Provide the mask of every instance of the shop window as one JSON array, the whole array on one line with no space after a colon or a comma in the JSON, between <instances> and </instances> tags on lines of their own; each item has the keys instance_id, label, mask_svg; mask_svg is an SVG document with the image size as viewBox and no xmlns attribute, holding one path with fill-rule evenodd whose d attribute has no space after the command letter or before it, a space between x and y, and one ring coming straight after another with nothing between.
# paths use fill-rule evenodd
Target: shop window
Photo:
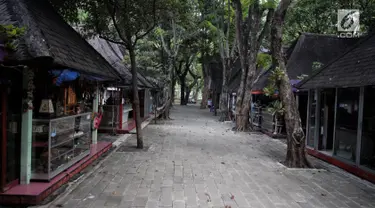
<instances>
[{"instance_id":1,"label":"shop window","mask_svg":"<svg viewBox=\"0 0 375 208\"><path fill-rule=\"evenodd\" d=\"M310 98L309 119L309 128L308 130L309 132L307 140L307 145L311 147L314 147L315 129L316 128L315 119L317 99L317 95L315 90L309 93Z\"/></svg>"},{"instance_id":2,"label":"shop window","mask_svg":"<svg viewBox=\"0 0 375 208\"><path fill-rule=\"evenodd\" d=\"M336 144L335 155L348 160L355 161L356 154L357 132L358 122L359 100L359 88L347 88L343 89L338 89L336 122L336 126L335 143Z\"/></svg>"},{"instance_id":3,"label":"shop window","mask_svg":"<svg viewBox=\"0 0 375 208\"><path fill-rule=\"evenodd\" d=\"M362 129L361 152L360 164L372 169L375 170L375 107L374 109L375 101L375 86L365 87L364 96L364 101L363 118Z\"/></svg>"}]
</instances>

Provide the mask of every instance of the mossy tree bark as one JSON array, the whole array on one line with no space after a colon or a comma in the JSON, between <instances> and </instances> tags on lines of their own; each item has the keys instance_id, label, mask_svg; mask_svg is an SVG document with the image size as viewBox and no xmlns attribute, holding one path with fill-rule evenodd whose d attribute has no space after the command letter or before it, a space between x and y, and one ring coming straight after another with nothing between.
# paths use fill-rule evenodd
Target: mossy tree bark
<instances>
[{"instance_id":1,"label":"mossy tree bark","mask_svg":"<svg viewBox=\"0 0 375 208\"><path fill-rule=\"evenodd\" d=\"M271 40L272 56L274 64L278 66L282 73L277 81L276 85L279 90L279 95L285 109L284 117L285 121L287 137L287 149L286 160L285 162L288 167L301 168L305 168L310 166L310 165L306 157L305 148L305 136L302 127L300 116L287 72L282 52L282 32L285 14L292 0L281 0L275 12L271 28Z\"/></svg>"},{"instance_id":2,"label":"mossy tree bark","mask_svg":"<svg viewBox=\"0 0 375 208\"><path fill-rule=\"evenodd\" d=\"M236 37L238 45L238 48L241 65L241 73L240 85L237 93L236 114L236 127L238 131L245 131L252 128L252 123L249 119L251 99L251 92L256 76L259 72L257 65L257 55L264 38L268 35L269 31L270 23L273 17L274 9L270 8L265 9L260 5L260 1L258 0L253 1L249 6L248 11L248 15L245 19L242 12L243 10L241 0L234 0L235 12L236 16L235 20L236 24ZM262 23L262 19L264 12L267 12L266 22Z\"/></svg>"}]
</instances>

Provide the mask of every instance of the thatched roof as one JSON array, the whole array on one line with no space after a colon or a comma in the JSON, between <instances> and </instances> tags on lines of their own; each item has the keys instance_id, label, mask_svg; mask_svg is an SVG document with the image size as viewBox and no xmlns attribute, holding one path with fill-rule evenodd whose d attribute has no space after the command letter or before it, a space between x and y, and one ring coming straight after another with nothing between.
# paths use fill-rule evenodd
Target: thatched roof
<instances>
[{"instance_id":1,"label":"thatched roof","mask_svg":"<svg viewBox=\"0 0 375 208\"><path fill-rule=\"evenodd\" d=\"M313 62L319 62L325 65L330 61L337 57L344 52L359 40L355 38L340 38L335 35L327 35L307 33L302 33L299 38L297 42L293 49L290 57L287 62L287 68L288 74L290 79L296 79L303 74L307 75L311 75L313 68Z\"/></svg>"},{"instance_id":2,"label":"thatched roof","mask_svg":"<svg viewBox=\"0 0 375 208\"><path fill-rule=\"evenodd\" d=\"M126 85L131 85L132 83L132 76L131 69L130 65L124 62L124 58L126 54L126 50L124 46L110 42L106 40L102 39L97 36L95 36L88 40L89 43L108 61L119 73L123 79L124 80L123 84ZM141 87L151 88L155 87L140 73L138 73L138 80L139 84L137 84Z\"/></svg>"},{"instance_id":3,"label":"thatched roof","mask_svg":"<svg viewBox=\"0 0 375 208\"><path fill-rule=\"evenodd\" d=\"M341 54L342 55L332 61L308 78L302 81L298 86L304 88L324 88L347 87L357 87L362 86L375 85L375 34L371 34L357 43L357 44L352 47L345 53Z\"/></svg>"},{"instance_id":4,"label":"thatched roof","mask_svg":"<svg viewBox=\"0 0 375 208\"><path fill-rule=\"evenodd\" d=\"M329 35L306 33L302 33L297 40L292 43L291 47L284 52L286 56L287 60L287 71L291 82L295 83L299 81L301 75L311 75L313 72L313 66L314 62L318 62L324 65L328 63L335 58L347 50L351 46L358 42L358 39L354 38L346 39L338 37L334 35ZM253 90L261 90L267 86L269 74L271 73L267 72L260 77L258 82L254 86Z\"/></svg>"},{"instance_id":5,"label":"thatched roof","mask_svg":"<svg viewBox=\"0 0 375 208\"><path fill-rule=\"evenodd\" d=\"M17 51L14 56L10 61L24 62L41 58L46 58L51 61L39 61L38 64L49 68L69 68L83 73L92 75L110 80L115 80L119 79L119 75L111 66L90 44L86 42L84 38L65 22L62 18L46 0L0 0L0 24L7 25L11 24L20 27L26 27L26 32L20 39L17 47Z\"/></svg>"}]
</instances>

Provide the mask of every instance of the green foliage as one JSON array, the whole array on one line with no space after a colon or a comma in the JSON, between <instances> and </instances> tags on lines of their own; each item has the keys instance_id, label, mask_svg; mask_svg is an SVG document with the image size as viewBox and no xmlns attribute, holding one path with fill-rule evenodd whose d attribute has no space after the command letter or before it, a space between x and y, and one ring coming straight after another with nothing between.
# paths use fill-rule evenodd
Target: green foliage
<instances>
[{"instance_id":1,"label":"green foliage","mask_svg":"<svg viewBox=\"0 0 375 208\"><path fill-rule=\"evenodd\" d=\"M277 89L277 83L280 82L285 75L285 72L283 71L278 67L277 68L273 70L270 72L270 76L268 80L268 85L263 89L264 93L266 96L270 96L274 95L274 94Z\"/></svg>"},{"instance_id":2,"label":"green foliage","mask_svg":"<svg viewBox=\"0 0 375 208\"><path fill-rule=\"evenodd\" d=\"M323 34L337 34L337 9L358 9L361 11L360 18L362 32L367 32L373 29L375 25L375 1L371 0L349 0L345 1L341 0L298 0L288 9L288 13L286 16L284 31L284 37L283 35L284 42L288 43L294 40L298 37L300 32L305 32Z\"/></svg>"},{"instance_id":3,"label":"green foliage","mask_svg":"<svg viewBox=\"0 0 375 208\"><path fill-rule=\"evenodd\" d=\"M4 45L6 49L12 51L16 50L16 47L14 43L16 39L17 39L23 35L24 35L26 28L24 27L17 27L13 25L0 25L0 34L2 34L5 36L4 39Z\"/></svg>"},{"instance_id":4,"label":"green foliage","mask_svg":"<svg viewBox=\"0 0 375 208\"><path fill-rule=\"evenodd\" d=\"M279 0L262 0L261 3L262 3L261 6L266 9L271 9L271 8L275 9L277 7Z\"/></svg>"},{"instance_id":5,"label":"green foliage","mask_svg":"<svg viewBox=\"0 0 375 208\"><path fill-rule=\"evenodd\" d=\"M271 66L272 62L272 56L268 54L262 53L258 53L257 58L257 68L265 69Z\"/></svg>"},{"instance_id":6,"label":"green foliage","mask_svg":"<svg viewBox=\"0 0 375 208\"><path fill-rule=\"evenodd\" d=\"M285 112L285 109L281 101L277 100L274 101L267 107L267 111L273 115L279 116L283 116Z\"/></svg>"}]
</instances>

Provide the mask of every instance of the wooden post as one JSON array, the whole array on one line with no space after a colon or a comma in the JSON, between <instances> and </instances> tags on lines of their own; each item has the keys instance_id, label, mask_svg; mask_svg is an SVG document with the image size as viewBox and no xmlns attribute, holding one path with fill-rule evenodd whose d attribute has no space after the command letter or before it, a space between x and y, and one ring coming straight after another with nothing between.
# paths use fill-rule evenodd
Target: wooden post
<instances>
[{"instance_id":1,"label":"wooden post","mask_svg":"<svg viewBox=\"0 0 375 208\"><path fill-rule=\"evenodd\" d=\"M32 124L33 110L29 108L23 109L26 110L22 113L21 142L21 148L20 181L21 184L29 184L31 176L31 163L32 141ZM23 71L23 79L22 83L24 92L29 92L29 82L33 82L33 76L30 75L30 73L33 74L32 69L24 68ZM28 97L24 97L22 101L25 104L31 102Z\"/></svg>"},{"instance_id":2,"label":"wooden post","mask_svg":"<svg viewBox=\"0 0 375 208\"><path fill-rule=\"evenodd\" d=\"M98 113L98 111L99 105L98 107L99 101L99 88L97 84L95 92L95 96L93 100L93 113ZM92 132L92 144L97 144L97 133L98 133L97 129L93 129Z\"/></svg>"},{"instance_id":3,"label":"wooden post","mask_svg":"<svg viewBox=\"0 0 375 208\"><path fill-rule=\"evenodd\" d=\"M356 156L355 161L358 166L360 165L360 161L362 142L363 117L364 107L364 101L365 87L360 87L359 104L358 118L357 129L357 135L356 152Z\"/></svg>"},{"instance_id":4,"label":"wooden post","mask_svg":"<svg viewBox=\"0 0 375 208\"><path fill-rule=\"evenodd\" d=\"M319 148L320 133L321 125L320 127L320 122L321 102L321 91L320 89L316 89L315 91L315 95L317 99L316 98L315 116L315 124L314 141L314 149L318 150Z\"/></svg>"},{"instance_id":5,"label":"wooden post","mask_svg":"<svg viewBox=\"0 0 375 208\"><path fill-rule=\"evenodd\" d=\"M155 112L155 118L154 121L156 125L157 114L158 100L158 94L160 94L156 91L154 99L155 99L155 108L154 106Z\"/></svg>"},{"instance_id":6,"label":"wooden post","mask_svg":"<svg viewBox=\"0 0 375 208\"><path fill-rule=\"evenodd\" d=\"M122 129L123 117L123 106L122 102L123 94L123 89L120 89L120 91L119 95L120 93L119 97L120 95L119 100L119 123L118 128L121 129Z\"/></svg>"}]
</instances>

